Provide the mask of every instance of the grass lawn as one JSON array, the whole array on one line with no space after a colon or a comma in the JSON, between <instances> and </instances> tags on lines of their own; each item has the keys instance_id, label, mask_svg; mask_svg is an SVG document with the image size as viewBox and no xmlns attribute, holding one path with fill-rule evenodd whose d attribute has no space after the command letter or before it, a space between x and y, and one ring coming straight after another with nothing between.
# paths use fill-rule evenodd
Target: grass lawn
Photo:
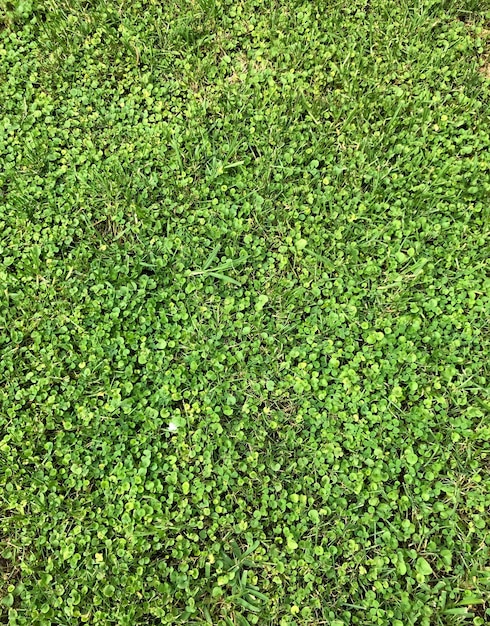
<instances>
[{"instance_id":1,"label":"grass lawn","mask_svg":"<svg viewBox=\"0 0 490 626\"><path fill-rule=\"evenodd\" d=\"M0 623L29 626L113 625L266 626L485 626L490 618L490 13L481 0L0 0Z\"/></svg>"}]
</instances>

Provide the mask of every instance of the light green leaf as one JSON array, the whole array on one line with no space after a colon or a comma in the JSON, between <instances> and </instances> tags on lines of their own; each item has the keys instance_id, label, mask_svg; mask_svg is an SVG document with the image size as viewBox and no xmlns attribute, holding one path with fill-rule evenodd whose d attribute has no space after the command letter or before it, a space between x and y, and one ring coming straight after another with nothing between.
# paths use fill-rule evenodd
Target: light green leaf
<instances>
[{"instance_id":1,"label":"light green leaf","mask_svg":"<svg viewBox=\"0 0 490 626\"><path fill-rule=\"evenodd\" d=\"M268 301L269 299L267 295L261 294L259 296L255 305L255 310L258 312L262 311L265 305Z\"/></svg>"},{"instance_id":2,"label":"light green leaf","mask_svg":"<svg viewBox=\"0 0 490 626\"><path fill-rule=\"evenodd\" d=\"M433 573L432 567L430 565L426 559L422 557L417 558L416 567L416 571L421 574L425 576L428 576Z\"/></svg>"}]
</instances>

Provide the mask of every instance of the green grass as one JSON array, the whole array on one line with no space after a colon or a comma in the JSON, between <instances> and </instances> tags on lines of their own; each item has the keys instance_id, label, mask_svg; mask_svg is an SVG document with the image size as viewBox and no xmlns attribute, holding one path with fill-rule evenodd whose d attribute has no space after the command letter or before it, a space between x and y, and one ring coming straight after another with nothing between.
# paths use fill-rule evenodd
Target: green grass
<instances>
[{"instance_id":1,"label":"green grass","mask_svg":"<svg viewBox=\"0 0 490 626\"><path fill-rule=\"evenodd\" d=\"M0 496L0 623L16 625L53 625L376 626L484 625L490 623L490 349L490 114L489 46L490 14L481 2L354 0L167 0L3 0L0 4Z\"/></svg>"}]
</instances>

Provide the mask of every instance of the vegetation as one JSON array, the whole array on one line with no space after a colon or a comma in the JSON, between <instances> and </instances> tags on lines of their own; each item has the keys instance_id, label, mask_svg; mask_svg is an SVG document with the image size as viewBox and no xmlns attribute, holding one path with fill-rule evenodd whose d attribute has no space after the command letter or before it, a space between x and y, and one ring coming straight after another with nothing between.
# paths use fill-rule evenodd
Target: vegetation
<instances>
[{"instance_id":1,"label":"vegetation","mask_svg":"<svg viewBox=\"0 0 490 626\"><path fill-rule=\"evenodd\" d=\"M0 5L0 251L4 260L0 270L0 622L15 625L237 625L422 626L490 623L490 462L489 380L490 84L487 64L490 16L480 2L462 4L432 0L166 0L4 0Z\"/></svg>"}]
</instances>

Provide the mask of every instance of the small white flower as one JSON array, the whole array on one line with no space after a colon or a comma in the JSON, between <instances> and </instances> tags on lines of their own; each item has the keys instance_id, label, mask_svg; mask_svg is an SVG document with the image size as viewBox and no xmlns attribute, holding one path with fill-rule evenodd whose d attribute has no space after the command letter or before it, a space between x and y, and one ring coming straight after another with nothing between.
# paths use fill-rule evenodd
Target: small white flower
<instances>
[{"instance_id":1,"label":"small white flower","mask_svg":"<svg viewBox=\"0 0 490 626\"><path fill-rule=\"evenodd\" d=\"M168 428L169 431L172 432L176 432L178 429L178 425L173 422L170 422Z\"/></svg>"}]
</instances>

